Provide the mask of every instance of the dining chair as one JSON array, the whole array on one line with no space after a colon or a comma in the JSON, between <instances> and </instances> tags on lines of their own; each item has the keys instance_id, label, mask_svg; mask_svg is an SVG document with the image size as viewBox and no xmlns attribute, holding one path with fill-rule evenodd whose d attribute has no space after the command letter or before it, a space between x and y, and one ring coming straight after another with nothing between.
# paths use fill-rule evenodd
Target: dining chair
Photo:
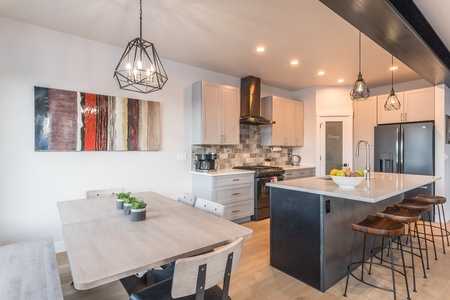
<instances>
[{"instance_id":1,"label":"dining chair","mask_svg":"<svg viewBox=\"0 0 450 300\"><path fill-rule=\"evenodd\" d=\"M186 192L182 191L178 196L177 201L178 201L191 206L194 207L196 199L197 198L196 195Z\"/></svg>"},{"instance_id":2,"label":"dining chair","mask_svg":"<svg viewBox=\"0 0 450 300\"><path fill-rule=\"evenodd\" d=\"M231 275L239 266L243 245L243 238L240 237L231 243L207 253L192 257L178 259L175 264L173 272L173 276L143 289L130 295L130 300L156 300L177 299L183 297L182 299L194 299L198 300L209 299L231 299L228 294L229 290ZM217 285L222 282L222 288Z\"/></svg>"},{"instance_id":3,"label":"dining chair","mask_svg":"<svg viewBox=\"0 0 450 300\"><path fill-rule=\"evenodd\" d=\"M114 189L96 190L90 190L86 191L86 198L103 197L108 196L115 195L119 193L123 193L124 192L124 188L116 188L118 189Z\"/></svg>"},{"instance_id":4,"label":"dining chair","mask_svg":"<svg viewBox=\"0 0 450 300\"><path fill-rule=\"evenodd\" d=\"M201 198L197 198L195 202L195 206L193 207L200 209L209 213L217 216L222 217L224 216L225 206L222 204L209 200Z\"/></svg>"}]
</instances>

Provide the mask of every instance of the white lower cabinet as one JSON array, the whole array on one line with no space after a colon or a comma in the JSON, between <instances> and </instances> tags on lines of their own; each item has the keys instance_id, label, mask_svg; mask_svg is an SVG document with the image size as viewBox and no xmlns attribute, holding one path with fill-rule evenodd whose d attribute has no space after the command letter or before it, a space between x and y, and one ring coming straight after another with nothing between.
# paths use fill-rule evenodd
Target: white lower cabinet
<instances>
[{"instance_id":1,"label":"white lower cabinet","mask_svg":"<svg viewBox=\"0 0 450 300\"><path fill-rule=\"evenodd\" d=\"M315 168L303 168L301 169L286 169L284 174L285 178L284 180L288 180L301 178L310 177L314 177L315 175Z\"/></svg>"},{"instance_id":2,"label":"white lower cabinet","mask_svg":"<svg viewBox=\"0 0 450 300\"><path fill-rule=\"evenodd\" d=\"M208 174L193 173L192 192L198 197L214 201L225 205L225 211L224 218L230 220L236 220L252 216L254 213L254 173L216 175L212 176Z\"/></svg>"}]
</instances>

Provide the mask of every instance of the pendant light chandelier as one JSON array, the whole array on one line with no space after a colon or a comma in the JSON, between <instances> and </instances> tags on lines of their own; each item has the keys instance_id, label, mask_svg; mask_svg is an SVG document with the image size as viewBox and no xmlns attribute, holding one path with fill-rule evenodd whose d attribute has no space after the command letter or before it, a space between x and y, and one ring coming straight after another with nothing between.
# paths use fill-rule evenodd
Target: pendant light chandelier
<instances>
[{"instance_id":1,"label":"pendant light chandelier","mask_svg":"<svg viewBox=\"0 0 450 300\"><path fill-rule=\"evenodd\" d=\"M168 79L167 75L162 64L155 48L153 44L142 39L142 0L140 0L140 36L129 42L114 72L114 77L117 81L121 89L142 93L149 93L162 89Z\"/></svg>"},{"instance_id":2,"label":"pendant light chandelier","mask_svg":"<svg viewBox=\"0 0 450 300\"><path fill-rule=\"evenodd\" d=\"M357 81L355 83L353 88L350 93L351 100L363 100L367 99L370 95L370 92L363 78L362 79L361 68L361 32L359 32L359 72Z\"/></svg>"},{"instance_id":3,"label":"pendant light chandelier","mask_svg":"<svg viewBox=\"0 0 450 300\"><path fill-rule=\"evenodd\" d=\"M388 96L384 106L384 109L387 111L394 111L400 109L401 105L400 102L395 94L393 86L393 75L394 71L393 60L393 55L392 58L391 68L392 78L392 85L390 95Z\"/></svg>"}]
</instances>

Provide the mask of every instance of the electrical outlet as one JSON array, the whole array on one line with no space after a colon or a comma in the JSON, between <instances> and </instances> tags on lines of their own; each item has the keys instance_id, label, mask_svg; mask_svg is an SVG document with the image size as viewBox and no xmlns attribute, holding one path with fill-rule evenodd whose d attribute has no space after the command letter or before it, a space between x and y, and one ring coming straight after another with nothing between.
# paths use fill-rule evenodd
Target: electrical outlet
<instances>
[{"instance_id":1,"label":"electrical outlet","mask_svg":"<svg viewBox=\"0 0 450 300\"><path fill-rule=\"evenodd\" d=\"M331 209L331 205L330 200L326 200L325 205L325 211L326 213L330 213Z\"/></svg>"}]
</instances>

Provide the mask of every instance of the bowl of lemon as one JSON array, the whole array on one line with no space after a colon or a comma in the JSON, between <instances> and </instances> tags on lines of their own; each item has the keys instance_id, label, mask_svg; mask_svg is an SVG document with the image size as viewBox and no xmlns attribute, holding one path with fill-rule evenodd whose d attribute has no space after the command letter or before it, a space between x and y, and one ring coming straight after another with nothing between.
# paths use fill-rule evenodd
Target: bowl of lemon
<instances>
[{"instance_id":1,"label":"bowl of lemon","mask_svg":"<svg viewBox=\"0 0 450 300\"><path fill-rule=\"evenodd\" d=\"M347 189L355 189L355 187L359 185L364 179L364 173L362 170L352 171L348 168L341 169L343 170L334 169L330 171L330 176L334 183L336 183L340 188Z\"/></svg>"}]
</instances>

